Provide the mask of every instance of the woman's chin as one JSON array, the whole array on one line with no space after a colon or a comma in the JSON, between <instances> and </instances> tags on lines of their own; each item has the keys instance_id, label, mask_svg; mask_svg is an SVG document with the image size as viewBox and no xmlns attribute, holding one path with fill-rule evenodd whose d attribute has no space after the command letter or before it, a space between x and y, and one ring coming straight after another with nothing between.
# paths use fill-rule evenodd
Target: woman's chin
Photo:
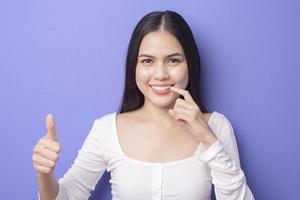
<instances>
[{"instance_id":1,"label":"woman's chin","mask_svg":"<svg viewBox=\"0 0 300 200\"><path fill-rule=\"evenodd\" d=\"M160 107L169 107L173 104L174 100L170 97L168 98L152 98L151 101L155 106Z\"/></svg>"}]
</instances>

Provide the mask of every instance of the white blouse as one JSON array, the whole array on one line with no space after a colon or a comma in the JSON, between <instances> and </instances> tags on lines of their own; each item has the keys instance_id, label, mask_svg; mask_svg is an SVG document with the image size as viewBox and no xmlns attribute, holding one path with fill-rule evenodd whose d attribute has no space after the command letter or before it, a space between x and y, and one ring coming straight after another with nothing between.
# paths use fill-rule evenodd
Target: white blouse
<instances>
[{"instance_id":1,"label":"white blouse","mask_svg":"<svg viewBox=\"0 0 300 200\"><path fill-rule=\"evenodd\" d=\"M167 162L147 162L127 157L123 151L119 142L116 125L116 112L108 114L100 118L95 120L93 126L78 153L77 157L72 165L64 176L58 180L59 186L59 193L55 200L81 200L88 199L92 190L94 190L97 183L106 170L111 173L111 178L109 181L111 185L112 200L210 200L212 184L214 185L217 200L227 200L232 199L237 200L253 200L254 197L246 182L245 174L240 167L240 163L238 151L233 129L228 119L223 115L214 110L208 122L209 126L218 139L213 145L211 145L207 150L201 142L197 149L191 157L175 161Z\"/></svg>"}]
</instances>

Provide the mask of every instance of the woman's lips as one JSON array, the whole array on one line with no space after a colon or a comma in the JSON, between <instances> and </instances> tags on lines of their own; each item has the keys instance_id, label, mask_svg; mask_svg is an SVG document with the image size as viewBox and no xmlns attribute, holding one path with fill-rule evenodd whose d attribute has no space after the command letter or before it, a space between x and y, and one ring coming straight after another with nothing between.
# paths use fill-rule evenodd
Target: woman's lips
<instances>
[{"instance_id":1,"label":"woman's lips","mask_svg":"<svg viewBox=\"0 0 300 200\"><path fill-rule=\"evenodd\" d=\"M150 86L155 94L161 95L165 95L169 93L171 91L170 89L171 85L167 86L154 86L150 85Z\"/></svg>"}]
</instances>

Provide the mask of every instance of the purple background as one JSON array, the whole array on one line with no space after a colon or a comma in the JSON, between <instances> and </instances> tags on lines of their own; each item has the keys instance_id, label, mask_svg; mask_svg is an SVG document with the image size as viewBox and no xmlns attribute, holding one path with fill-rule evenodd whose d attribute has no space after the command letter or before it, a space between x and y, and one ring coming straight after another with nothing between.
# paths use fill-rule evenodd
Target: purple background
<instances>
[{"instance_id":1,"label":"purple background","mask_svg":"<svg viewBox=\"0 0 300 200\"><path fill-rule=\"evenodd\" d=\"M300 8L299 1L263 1L259 0L237 1L148 1L144 0L126 1L108 1L104 3L99 1L37 1L29 0L25 1L5 0L0 2L0 108L1 112L0 123L1 142L0 147L1 156L0 165L0 189L1 199L37 199L37 186L36 177L32 167L32 150L37 141L46 133L45 124L46 113L53 113L56 118L59 140L63 148L55 172L57 178L61 177L72 164L95 119L117 110L121 100L123 86L124 62L129 39L135 25L142 16L153 10L173 10L181 13L190 25L197 41L202 61L202 92L205 104L211 112L215 110L225 115L233 125L238 143L242 166L245 172L248 183L256 198L265 200L300 199L299 181L300 156L299 134L300 124L298 120L300 94L299 96ZM105 173L91 199L110 199L110 187L107 182L109 174Z\"/></svg>"}]
</instances>

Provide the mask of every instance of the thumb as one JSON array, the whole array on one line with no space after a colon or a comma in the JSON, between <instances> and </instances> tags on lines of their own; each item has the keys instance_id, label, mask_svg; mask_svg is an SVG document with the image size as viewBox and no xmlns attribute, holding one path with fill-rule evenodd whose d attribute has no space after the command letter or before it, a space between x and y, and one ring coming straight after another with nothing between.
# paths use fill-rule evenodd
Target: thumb
<instances>
[{"instance_id":1,"label":"thumb","mask_svg":"<svg viewBox=\"0 0 300 200\"><path fill-rule=\"evenodd\" d=\"M55 122L54 117L50 114L49 113L46 117L46 126L48 133L47 131L47 136L51 139L55 141L57 141L57 135L55 126Z\"/></svg>"}]
</instances>

